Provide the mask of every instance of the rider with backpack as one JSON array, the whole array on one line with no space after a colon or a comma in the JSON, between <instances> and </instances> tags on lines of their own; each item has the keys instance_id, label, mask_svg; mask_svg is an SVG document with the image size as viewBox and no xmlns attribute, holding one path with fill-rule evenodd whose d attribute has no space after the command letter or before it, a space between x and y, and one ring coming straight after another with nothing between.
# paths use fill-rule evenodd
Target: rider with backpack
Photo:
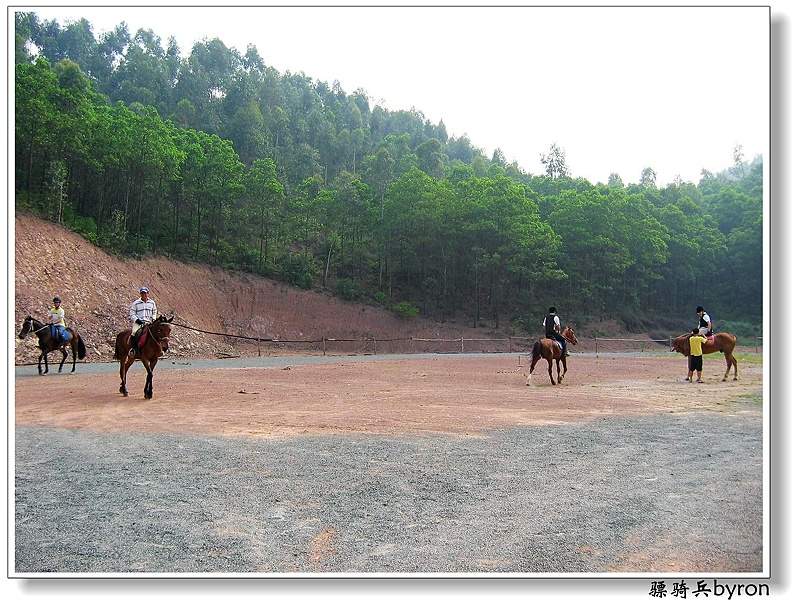
<instances>
[{"instance_id":1,"label":"rider with backpack","mask_svg":"<svg viewBox=\"0 0 800 600\"><path fill-rule=\"evenodd\" d=\"M547 338L556 340L561 345L562 351L562 356L569 356L567 349L566 339L560 334L561 328L560 320L556 313L557 312L555 307L549 307L549 314L545 316L543 323L545 330L545 337Z\"/></svg>"},{"instance_id":2,"label":"rider with backpack","mask_svg":"<svg viewBox=\"0 0 800 600\"><path fill-rule=\"evenodd\" d=\"M713 335L713 327L711 318L709 314L705 312L703 306L697 306L696 311L699 320L698 325L698 329L700 334L707 337Z\"/></svg>"}]
</instances>

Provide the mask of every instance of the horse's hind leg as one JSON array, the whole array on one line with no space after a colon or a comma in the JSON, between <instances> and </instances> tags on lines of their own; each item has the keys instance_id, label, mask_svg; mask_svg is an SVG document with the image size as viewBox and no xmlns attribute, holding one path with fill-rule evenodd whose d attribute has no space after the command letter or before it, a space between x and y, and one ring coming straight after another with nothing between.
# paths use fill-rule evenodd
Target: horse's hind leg
<instances>
[{"instance_id":1,"label":"horse's hind leg","mask_svg":"<svg viewBox=\"0 0 800 600\"><path fill-rule=\"evenodd\" d=\"M562 362L563 366L563 370L560 377L559 382L563 382L565 378L567 370L567 365L565 357Z\"/></svg>"},{"instance_id":2,"label":"horse's hind leg","mask_svg":"<svg viewBox=\"0 0 800 600\"><path fill-rule=\"evenodd\" d=\"M539 357L537 357L532 359L530 368L526 383L527 386L530 386L531 379L534 368L539 359Z\"/></svg>"},{"instance_id":3,"label":"horse's hind leg","mask_svg":"<svg viewBox=\"0 0 800 600\"><path fill-rule=\"evenodd\" d=\"M734 378L733 376L734 381L738 381L738 362L736 358L734 357L732 353L731 354L731 360L733 364L734 368Z\"/></svg>"},{"instance_id":4,"label":"horse's hind leg","mask_svg":"<svg viewBox=\"0 0 800 600\"><path fill-rule=\"evenodd\" d=\"M126 381L127 371L133 363L135 361L126 354L120 361L120 372L121 384L119 390L124 396L128 397L128 391L126 385Z\"/></svg>"},{"instance_id":5,"label":"horse's hind leg","mask_svg":"<svg viewBox=\"0 0 800 600\"><path fill-rule=\"evenodd\" d=\"M63 366L67 358L68 354L65 348L63 346L60 350L62 354L62 359L59 365L58 372L61 373L62 371Z\"/></svg>"}]
</instances>

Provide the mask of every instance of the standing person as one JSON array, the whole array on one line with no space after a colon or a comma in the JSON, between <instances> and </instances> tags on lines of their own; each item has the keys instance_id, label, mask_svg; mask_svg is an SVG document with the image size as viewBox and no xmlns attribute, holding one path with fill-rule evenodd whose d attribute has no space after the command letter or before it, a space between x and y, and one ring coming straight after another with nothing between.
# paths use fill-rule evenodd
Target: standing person
<instances>
[{"instance_id":1,"label":"standing person","mask_svg":"<svg viewBox=\"0 0 800 600\"><path fill-rule=\"evenodd\" d=\"M50 322L50 333L54 340L60 342L66 338L65 331L65 313L63 308L61 305L61 300L59 296L55 296L53 299L53 305L49 310L48 314Z\"/></svg>"},{"instance_id":2,"label":"standing person","mask_svg":"<svg viewBox=\"0 0 800 600\"><path fill-rule=\"evenodd\" d=\"M560 320L555 307L549 307L549 314L545 316L543 323L545 330L545 337L551 339L558 341L562 348L562 356L569 356L569 355L565 338L560 334L561 328Z\"/></svg>"},{"instance_id":3,"label":"standing person","mask_svg":"<svg viewBox=\"0 0 800 600\"><path fill-rule=\"evenodd\" d=\"M129 311L129 315L132 325L130 356L136 356L138 349L138 340L144 325L151 323L156 318L157 310L155 301L149 298L149 288L145 287L139 288L140 298L135 300L131 305Z\"/></svg>"},{"instance_id":4,"label":"standing person","mask_svg":"<svg viewBox=\"0 0 800 600\"><path fill-rule=\"evenodd\" d=\"M711 318L709 314L705 312L702 306L697 306L696 311L699 320L698 325L698 329L700 333L704 336L708 336L713 335L713 329L712 322Z\"/></svg>"},{"instance_id":5,"label":"standing person","mask_svg":"<svg viewBox=\"0 0 800 600\"><path fill-rule=\"evenodd\" d=\"M697 371L697 383L703 383L702 376L702 356L703 354L702 345L707 343L707 338L701 334L699 328L693 329L691 337L689 338L690 350L688 373L685 381L693 382L692 381L694 371Z\"/></svg>"}]
</instances>

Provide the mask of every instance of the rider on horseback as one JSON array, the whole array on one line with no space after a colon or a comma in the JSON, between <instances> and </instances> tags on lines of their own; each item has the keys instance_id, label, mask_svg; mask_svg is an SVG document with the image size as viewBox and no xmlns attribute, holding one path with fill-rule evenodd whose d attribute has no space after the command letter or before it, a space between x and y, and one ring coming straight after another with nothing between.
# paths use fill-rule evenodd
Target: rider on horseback
<instances>
[{"instance_id":1,"label":"rider on horseback","mask_svg":"<svg viewBox=\"0 0 800 600\"><path fill-rule=\"evenodd\" d=\"M129 315L132 325L132 333L130 343L130 356L136 356L138 349L138 341L143 329L145 325L151 323L155 318L157 311L155 301L149 298L149 288L145 287L139 288L140 298L135 300L131 305L129 311Z\"/></svg>"},{"instance_id":2,"label":"rider on horseback","mask_svg":"<svg viewBox=\"0 0 800 600\"><path fill-rule=\"evenodd\" d=\"M696 311L699 320L698 325L699 333L704 336L709 336L713 335L713 331L712 322L711 318L709 314L705 312L702 306L697 306Z\"/></svg>"},{"instance_id":3,"label":"rider on horseback","mask_svg":"<svg viewBox=\"0 0 800 600\"><path fill-rule=\"evenodd\" d=\"M55 340L60 341L66 339L65 330L66 326L64 317L65 317L64 309L61 305L61 300L59 296L55 296L53 299L53 306L49 309L50 331L51 337Z\"/></svg>"},{"instance_id":4,"label":"rider on horseback","mask_svg":"<svg viewBox=\"0 0 800 600\"><path fill-rule=\"evenodd\" d=\"M543 325L545 329L545 337L551 339L558 341L562 348L562 355L566 357L570 355L567 349L566 339L560 334L561 329L560 320L556 313L556 308L551 306L549 309L549 314L544 318Z\"/></svg>"}]
</instances>

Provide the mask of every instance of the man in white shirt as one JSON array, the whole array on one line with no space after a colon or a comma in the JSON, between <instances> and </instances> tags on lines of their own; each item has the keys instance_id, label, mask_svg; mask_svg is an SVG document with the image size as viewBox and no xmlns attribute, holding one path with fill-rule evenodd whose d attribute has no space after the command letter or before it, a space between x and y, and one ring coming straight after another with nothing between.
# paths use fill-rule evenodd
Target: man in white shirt
<instances>
[{"instance_id":1,"label":"man in white shirt","mask_svg":"<svg viewBox=\"0 0 800 600\"><path fill-rule=\"evenodd\" d=\"M711 318L709 314L705 312L702 306L698 306L696 309L696 313L699 319L698 328L701 335L708 336L713 335L713 329L712 322Z\"/></svg>"},{"instance_id":2,"label":"man in white shirt","mask_svg":"<svg viewBox=\"0 0 800 600\"><path fill-rule=\"evenodd\" d=\"M156 318L157 310L155 301L149 298L149 288L145 287L139 288L140 298L134 301L131 305L129 311L129 315L132 325L131 347L130 354L135 357L138 348L138 340L144 325L151 323Z\"/></svg>"}]
</instances>

